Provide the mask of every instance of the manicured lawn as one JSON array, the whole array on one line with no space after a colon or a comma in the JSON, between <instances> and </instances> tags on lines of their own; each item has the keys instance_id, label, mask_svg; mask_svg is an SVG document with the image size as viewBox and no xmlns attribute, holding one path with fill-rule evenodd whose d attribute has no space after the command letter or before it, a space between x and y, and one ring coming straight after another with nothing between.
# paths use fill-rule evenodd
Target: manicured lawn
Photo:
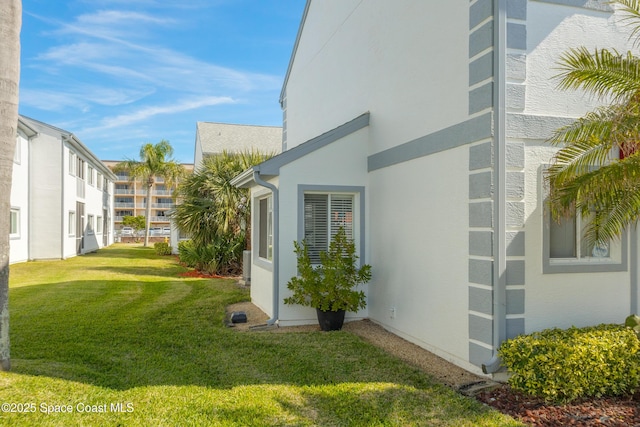
<instances>
[{"instance_id":1,"label":"manicured lawn","mask_svg":"<svg viewBox=\"0 0 640 427\"><path fill-rule=\"evenodd\" d=\"M269 426L273 425L322 426L426 425L431 426L496 426L519 425L515 421L437 384L418 371L346 332L273 334L266 332L239 333L224 326L225 305L248 299L248 294L229 280L182 278L177 275L184 270L172 257L157 257L151 248L119 244L92 254L63 261L23 263L11 266L10 309L13 371L0 374L0 425L49 426L111 426L115 425L138 426Z\"/></svg>"}]
</instances>

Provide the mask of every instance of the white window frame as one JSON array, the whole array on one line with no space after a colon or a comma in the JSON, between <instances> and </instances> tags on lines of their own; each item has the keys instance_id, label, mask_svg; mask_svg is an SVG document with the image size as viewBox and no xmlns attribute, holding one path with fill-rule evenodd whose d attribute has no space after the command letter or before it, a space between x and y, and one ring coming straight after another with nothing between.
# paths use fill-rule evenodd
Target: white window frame
<instances>
[{"instance_id":1,"label":"white window frame","mask_svg":"<svg viewBox=\"0 0 640 427\"><path fill-rule=\"evenodd\" d=\"M21 164L21 149L22 145L21 142L21 138L18 136L16 136L15 148L13 162L16 164Z\"/></svg>"},{"instance_id":2,"label":"white window frame","mask_svg":"<svg viewBox=\"0 0 640 427\"><path fill-rule=\"evenodd\" d=\"M300 184L298 187L298 241L301 242L305 237L305 194L327 194L331 200L331 196L353 196L351 217L352 227L352 236L349 237L354 241L356 247L356 254L358 255L360 264L365 264L365 215L363 206L365 206L365 188L360 186L328 186L308 185ZM332 231L331 226L328 226L327 247L331 239L331 236L338 231L339 224L334 224ZM331 205L329 202L328 211L331 212Z\"/></svg>"},{"instance_id":3,"label":"white window frame","mask_svg":"<svg viewBox=\"0 0 640 427\"><path fill-rule=\"evenodd\" d=\"M75 237L77 232L76 227L76 221L77 223L76 216L76 212L74 211L69 211L68 214L68 222L69 220L68 229L68 233L69 237Z\"/></svg>"},{"instance_id":4,"label":"white window frame","mask_svg":"<svg viewBox=\"0 0 640 427\"><path fill-rule=\"evenodd\" d=\"M72 151L70 149L69 154L69 174L73 176L76 176L76 172L77 164L76 154Z\"/></svg>"},{"instance_id":5,"label":"white window frame","mask_svg":"<svg viewBox=\"0 0 640 427\"><path fill-rule=\"evenodd\" d=\"M573 243L575 250L575 255L571 257L551 257L552 227L553 220L548 204L548 188L541 188L540 194L543 194L541 210L543 217L542 221L543 227L543 274L580 273L626 271L628 267L627 259L628 241L627 232L623 233L621 239L609 242L607 256L601 257L581 254L582 238L585 220L580 215L576 215L575 222L576 229L574 233L575 239ZM540 182L544 183L544 179L540 175Z\"/></svg>"},{"instance_id":6,"label":"white window frame","mask_svg":"<svg viewBox=\"0 0 640 427\"><path fill-rule=\"evenodd\" d=\"M103 234L103 216L97 216L96 221L96 233L99 234Z\"/></svg>"},{"instance_id":7,"label":"white window frame","mask_svg":"<svg viewBox=\"0 0 640 427\"><path fill-rule=\"evenodd\" d=\"M94 215L92 214L88 214L87 217L87 234L91 235L94 234Z\"/></svg>"},{"instance_id":8,"label":"white window frame","mask_svg":"<svg viewBox=\"0 0 640 427\"><path fill-rule=\"evenodd\" d=\"M95 183L94 178L94 169L91 165L87 165L87 180L89 185L94 186Z\"/></svg>"},{"instance_id":9,"label":"white window frame","mask_svg":"<svg viewBox=\"0 0 640 427\"><path fill-rule=\"evenodd\" d=\"M102 173L98 172L97 173L96 180L96 184L98 189L101 190L103 189L103 177Z\"/></svg>"},{"instance_id":10,"label":"white window frame","mask_svg":"<svg viewBox=\"0 0 640 427\"><path fill-rule=\"evenodd\" d=\"M10 210L10 239L16 239L20 238L20 208L12 207Z\"/></svg>"},{"instance_id":11,"label":"white window frame","mask_svg":"<svg viewBox=\"0 0 640 427\"><path fill-rule=\"evenodd\" d=\"M273 195L257 198L258 236L258 257L264 260L273 261Z\"/></svg>"}]
</instances>

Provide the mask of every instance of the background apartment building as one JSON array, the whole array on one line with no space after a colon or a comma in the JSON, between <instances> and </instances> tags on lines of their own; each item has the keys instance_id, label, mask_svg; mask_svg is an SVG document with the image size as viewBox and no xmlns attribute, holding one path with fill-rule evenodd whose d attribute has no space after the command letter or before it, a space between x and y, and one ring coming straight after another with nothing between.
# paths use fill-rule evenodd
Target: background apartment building
<instances>
[{"instance_id":1,"label":"background apartment building","mask_svg":"<svg viewBox=\"0 0 640 427\"><path fill-rule=\"evenodd\" d=\"M120 230L123 226L122 221L125 216L146 216L147 190L145 185L138 179L132 181L126 172L114 172L117 178L114 184L114 210L113 214L115 231ZM150 194L151 212L150 224L151 229L166 229L170 228L169 211L176 206L173 197L173 191L177 185L175 182L172 188L167 185L163 178L156 176L154 184ZM112 170L120 161L106 161L102 161ZM193 164L182 164L188 174L193 172Z\"/></svg>"}]
</instances>

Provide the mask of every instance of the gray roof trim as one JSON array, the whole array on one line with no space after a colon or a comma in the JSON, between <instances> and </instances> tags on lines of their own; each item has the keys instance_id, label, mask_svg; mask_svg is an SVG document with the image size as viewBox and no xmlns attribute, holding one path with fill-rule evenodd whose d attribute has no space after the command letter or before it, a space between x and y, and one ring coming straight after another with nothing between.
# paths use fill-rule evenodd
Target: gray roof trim
<instances>
[{"instance_id":1,"label":"gray roof trim","mask_svg":"<svg viewBox=\"0 0 640 427\"><path fill-rule=\"evenodd\" d=\"M370 112L366 112L348 122L303 143L276 156L246 170L232 179L230 182L233 186L246 188L250 186L253 181L254 172L258 172L262 176L279 176L280 168L332 143L369 125Z\"/></svg>"},{"instance_id":2,"label":"gray roof trim","mask_svg":"<svg viewBox=\"0 0 640 427\"><path fill-rule=\"evenodd\" d=\"M20 116L19 115L18 122L18 129L21 130L30 138L37 135L39 133L31 126Z\"/></svg>"},{"instance_id":3,"label":"gray roof trim","mask_svg":"<svg viewBox=\"0 0 640 427\"><path fill-rule=\"evenodd\" d=\"M370 112L366 112L348 122L309 140L266 161L258 165L257 167L261 175L272 176L279 175L280 168L336 141L369 125Z\"/></svg>"},{"instance_id":4,"label":"gray roof trim","mask_svg":"<svg viewBox=\"0 0 640 427\"><path fill-rule=\"evenodd\" d=\"M246 188L250 187L253 181L254 177L254 171L256 171L256 165L246 170L240 174L230 180L230 184L235 187Z\"/></svg>"},{"instance_id":5,"label":"gray roof trim","mask_svg":"<svg viewBox=\"0 0 640 427\"><path fill-rule=\"evenodd\" d=\"M307 0L305 6L300 24L288 66L283 83L280 96L279 101L282 107L283 100L285 96L286 88L288 81L292 68L295 56L296 55L304 25L307 17L309 8L310 6L311 0Z\"/></svg>"},{"instance_id":6,"label":"gray roof trim","mask_svg":"<svg viewBox=\"0 0 640 427\"><path fill-rule=\"evenodd\" d=\"M493 115L489 112L421 137L374 154L368 157L368 171L370 172L390 166L472 143L491 137L493 133Z\"/></svg>"}]
</instances>

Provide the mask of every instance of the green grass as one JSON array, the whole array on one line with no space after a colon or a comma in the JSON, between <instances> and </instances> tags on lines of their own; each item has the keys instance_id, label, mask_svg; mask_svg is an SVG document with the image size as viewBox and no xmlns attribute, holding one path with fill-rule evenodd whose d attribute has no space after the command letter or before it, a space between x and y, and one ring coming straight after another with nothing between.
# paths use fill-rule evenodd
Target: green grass
<instances>
[{"instance_id":1,"label":"green grass","mask_svg":"<svg viewBox=\"0 0 640 427\"><path fill-rule=\"evenodd\" d=\"M158 257L151 248L116 244L99 252L62 261L24 263L11 266L10 292L12 372L0 374L0 425L49 426L177 426L272 426L395 426L417 425L440 426L500 426L519 425L515 421L433 382L429 377L347 332L274 334L266 332L241 333L223 326L226 305L248 299L248 294L229 280L182 278L177 275L184 270L172 257Z\"/></svg>"}]
</instances>

